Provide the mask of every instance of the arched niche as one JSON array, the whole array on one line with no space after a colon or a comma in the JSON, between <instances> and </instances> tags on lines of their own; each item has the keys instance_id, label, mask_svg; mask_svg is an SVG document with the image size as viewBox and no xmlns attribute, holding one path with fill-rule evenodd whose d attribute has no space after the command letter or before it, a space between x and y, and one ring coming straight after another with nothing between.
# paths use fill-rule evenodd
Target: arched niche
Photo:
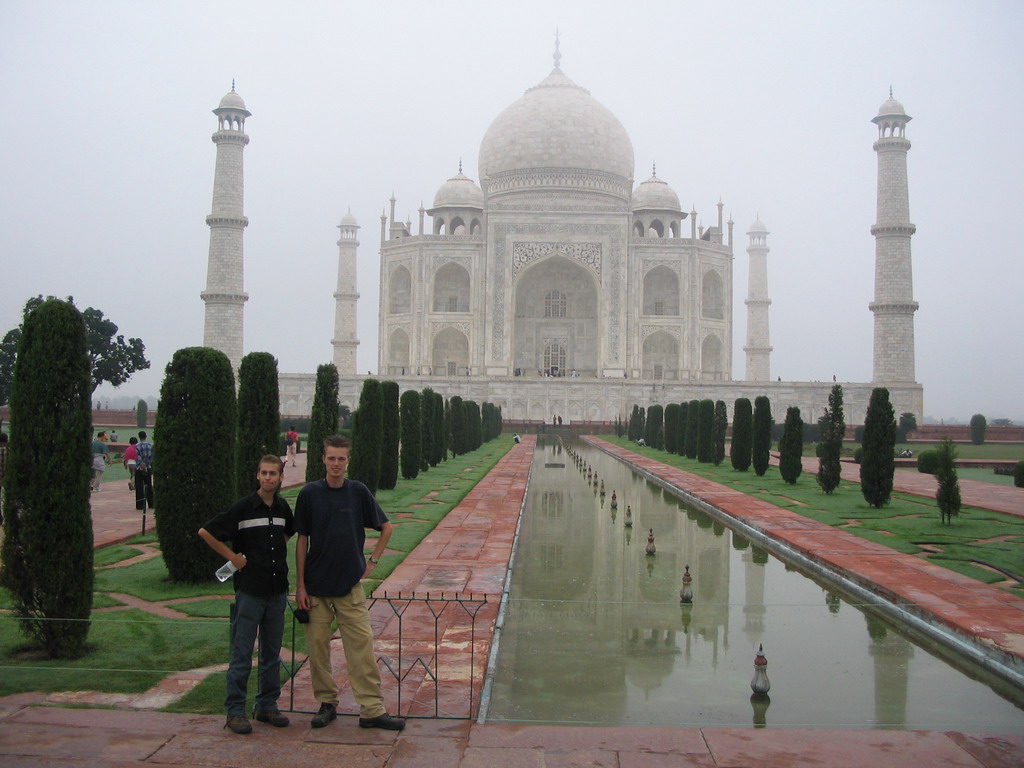
<instances>
[{"instance_id":1,"label":"arched niche","mask_svg":"<svg viewBox=\"0 0 1024 768\"><path fill-rule=\"evenodd\" d=\"M443 376L466 376L469 372L469 339L465 333L455 328L445 328L435 336L432 344L431 357L432 370L434 375Z\"/></svg>"},{"instance_id":2,"label":"arched niche","mask_svg":"<svg viewBox=\"0 0 1024 768\"><path fill-rule=\"evenodd\" d=\"M722 378L723 370L723 345L721 339L715 334L709 334L701 344L701 359L700 363L701 377L705 379L717 380Z\"/></svg>"},{"instance_id":3,"label":"arched niche","mask_svg":"<svg viewBox=\"0 0 1024 768\"><path fill-rule=\"evenodd\" d=\"M470 276L467 269L461 265L454 262L448 262L435 272L433 284L433 312L470 312Z\"/></svg>"},{"instance_id":4,"label":"arched niche","mask_svg":"<svg viewBox=\"0 0 1024 768\"><path fill-rule=\"evenodd\" d=\"M646 338L643 343L643 353L642 365L644 378L665 379L677 379L679 375L679 342L675 337L664 331L657 331Z\"/></svg>"},{"instance_id":5,"label":"arched niche","mask_svg":"<svg viewBox=\"0 0 1024 768\"><path fill-rule=\"evenodd\" d=\"M710 319L724 319L724 288L722 279L717 271L710 270L703 275L701 295L701 316Z\"/></svg>"},{"instance_id":6,"label":"arched niche","mask_svg":"<svg viewBox=\"0 0 1024 768\"><path fill-rule=\"evenodd\" d=\"M659 265L646 273L643 283L643 314L658 316L678 316L680 312L680 302L679 279L675 271L664 265Z\"/></svg>"},{"instance_id":7,"label":"arched niche","mask_svg":"<svg viewBox=\"0 0 1024 768\"><path fill-rule=\"evenodd\" d=\"M565 367L558 370L559 375L568 375L573 369L583 376L597 375L599 349L598 332L600 317L597 281L592 272L572 259L556 254L534 263L521 273L513 287L514 319L512 337L513 366L524 371L545 373L545 349L554 343L565 349Z\"/></svg>"},{"instance_id":8,"label":"arched niche","mask_svg":"<svg viewBox=\"0 0 1024 768\"><path fill-rule=\"evenodd\" d=\"M397 266L391 273L388 283L388 310L390 314L405 314L411 312L411 277L408 269L403 266Z\"/></svg>"},{"instance_id":9,"label":"arched niche","mask_svg":"<svg viewBox=\"0 0 1024 768\"><path fill-rule=\"evenodd\" d=\"M402 375L411 371L410 362L410 344L408 334L402 329L395 329L390 335L388 341L387 363L389 373L395 375Z\"/></svg>"}]
</instances>

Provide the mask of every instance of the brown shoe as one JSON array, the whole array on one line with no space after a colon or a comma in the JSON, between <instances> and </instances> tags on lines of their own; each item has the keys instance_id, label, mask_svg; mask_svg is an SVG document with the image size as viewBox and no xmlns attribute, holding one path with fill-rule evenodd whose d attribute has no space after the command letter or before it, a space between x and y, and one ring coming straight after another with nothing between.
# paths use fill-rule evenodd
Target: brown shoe
<instances>
[{"instance_id":1,"label":"brown shoe","mask_svg":"<svg viewBox=\"0 0 1024 768\"><path fill-rule=\"evenodd\" d=\"M358 725L362 728L379 728L387 730L400 731L404 729L407 721L402 717L385 713L379 716L371 718L366 718L360 717Z\"/></svg>"},{"instance_id":2,"label":"brown shoe","mask_svg":"<svg viewBox=\"0 0 1024 768\"><path fill-rule=\"evenodd\" d=\"M225 727L237 734L248 734L252 732L252 727L250 722L245 715L236 715L232 716L228 715Z\"/></svg>"},{"instance_id":3,"label":"brown shoe","mask_svg":"<svg viewBox=\"0 0 1024 768\"><path fill-rule=\"evenodd\" d=\"M257 710L255 714L256 721L268 723L275 727L285 727L289 725L289 719L278 710L266 711Z\"/></svg>"},{"instance_id":4,"label":"brown shoe","mask_svg":"<svg viewBox=\"0 0 1024 768\"><path fill-rule=\"evenodd\" d=\"M337 717L336 706L328 703L322 703L317 714L311 719L311 726L315 728L321 728L327 725Z\"/></svg>"}]
</instances>

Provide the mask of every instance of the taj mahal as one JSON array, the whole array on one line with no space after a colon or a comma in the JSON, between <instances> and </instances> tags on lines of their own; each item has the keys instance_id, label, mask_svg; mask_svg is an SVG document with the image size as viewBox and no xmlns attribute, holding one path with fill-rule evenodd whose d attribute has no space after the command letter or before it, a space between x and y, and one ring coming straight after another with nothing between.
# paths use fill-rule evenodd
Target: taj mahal
<instances>
[{"instance_id":1,"label":"taj mahal","mask_svg":"<svg viewBox=\"0 0 1024 768\"><path fill-rule=\"evenodd\" d=\"M683 211L675 190L651 168L649 178L637 184L632 141L619 119L562 71L556 42L553 71L495 117L479 143L479 183L459 171L440 185L429 209L419 208L418 226L396 219L394 196L379 228L380 279L377 378L396 380L401 390L430 387L441 394L500 405L504 418L519 421L609 421L628 417L630 408L707 398L724 400L730 412L736 398L769 395L777 420L788 406L799 406L806 422L821 417L832 383L772 380L769 325L768 228L759 218L746 228L748 283L744 372L733 372L733 284L735 224L724 220L721 201L714 212ZM843 383L848 423L861 422L872 387L888 386L896 412L923 415L923 387L915 381L911 237L905 128L911 118L890 93L875 116L878 171L874 296L864 300L874 319L874 381ZM243 354L243 233L248 221L242 211L246 105L233 86L217 107L216 155L207 284L201 295L206 309L204 344L224 351L236 369ZM364 376L356 374L359 223L348 213L339 222L335 325L330 340L340 375L340 402L355 410ZM281 413L298 416L310 413L315 381L313 373L280 374Z\"/></svg>"}]
</instances>

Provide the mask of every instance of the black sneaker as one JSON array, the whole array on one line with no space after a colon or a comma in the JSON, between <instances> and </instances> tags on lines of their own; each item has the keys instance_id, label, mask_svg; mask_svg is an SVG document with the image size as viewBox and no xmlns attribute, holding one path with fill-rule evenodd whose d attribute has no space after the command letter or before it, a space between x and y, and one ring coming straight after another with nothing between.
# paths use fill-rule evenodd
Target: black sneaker
<instances>
[{"instance_id":1,"label":"black sneaker","mask_svg":"<svg viewBox=\"0 0 1024 768\"><path fill-rule=\"evenodd\" d=\"M321 728L337 718L336 706L328 703L322 703L317 714L311 719L311 726L315 728Z\"/></svg>"},{"instance_id":2,"label":"black sneaker","mask_svg":"<svg viewBox=\"0 0 1024 768\"><path fill-rule=\"evenodd\" d=\"M379 728L387 730L400 731L404 729L406 724L406 718L385 713L379 716L371 718L366 718L360 717L358 725L362 728Z\"/></svg>"},{"instance_id":3,"label":"black sneaker","mask_svg":"<svg viewBox=\"0 0 1024 768\"><path fill-rule=\"evenodd\" d=\"M255 714L256 721L268 723L275 727L285 727L289 725L289 719L278 710L257 710Z\"/></svg>"},{"instance_id":4,"label":"black sneaker","mask_svg":"<svg viewBox=\"0 0 1024 768\"><path fill-rule=\"evenodd\" d=\"M248 734L252 732L252 727L250 722L245 715L229 715L224 727L229 729L236 734Z\"/></svg>"}]
</instances>

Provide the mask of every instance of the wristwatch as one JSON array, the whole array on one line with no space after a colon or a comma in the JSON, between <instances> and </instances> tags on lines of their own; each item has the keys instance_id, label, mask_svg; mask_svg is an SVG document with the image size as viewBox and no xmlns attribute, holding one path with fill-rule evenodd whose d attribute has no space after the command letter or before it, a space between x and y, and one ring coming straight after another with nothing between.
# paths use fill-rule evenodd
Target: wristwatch
<instances>
[{"instance_id":1,"label":"wristwatch","mask_svg":"<svg viewBox=\"0 0 1024 768\"><path fill-rule=\"evenodd\" d=\"M371 555L368 559L371 564L376 564L380 561L377 559L372 556Z\"/></svg>"}]
</instances>

